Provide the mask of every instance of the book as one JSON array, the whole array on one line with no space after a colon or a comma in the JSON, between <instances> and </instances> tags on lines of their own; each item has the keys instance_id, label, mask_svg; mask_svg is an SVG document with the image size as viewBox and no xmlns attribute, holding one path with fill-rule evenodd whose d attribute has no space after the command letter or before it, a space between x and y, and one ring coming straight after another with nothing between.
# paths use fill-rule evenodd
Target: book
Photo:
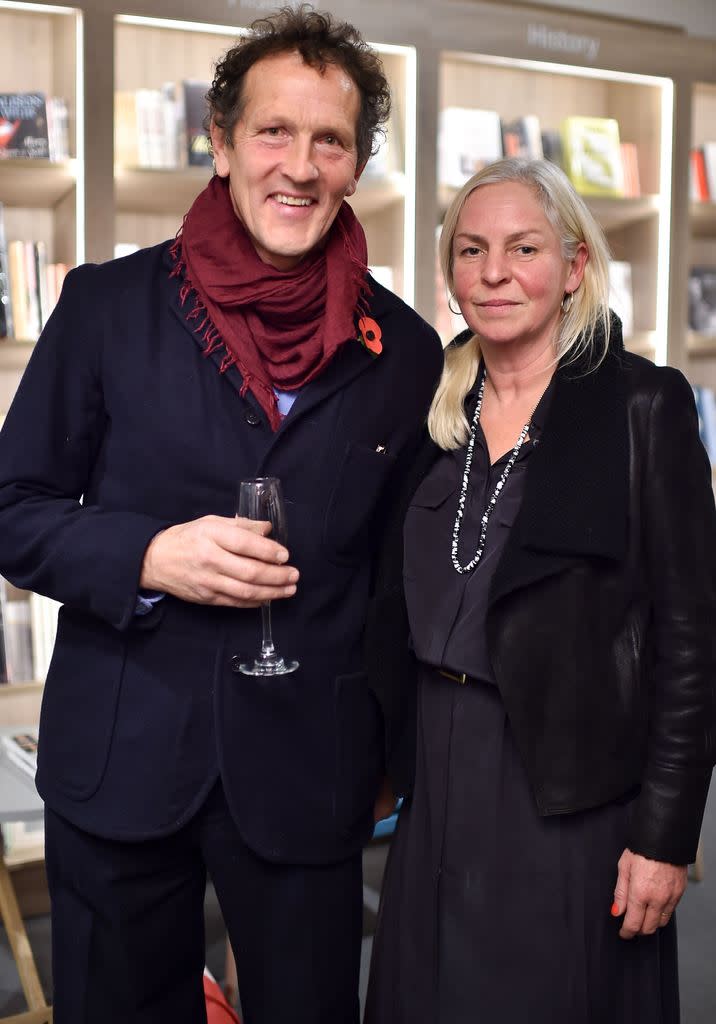
<instances>
[{"instance_id":1,"label":"book","mask_svg":"<svg viewBox=\"0 0 716 1024\"><path fill-rule=\"evenodd\" d=\"M139 165L137 114L136 93L131 90L117 90L114 95L114 161L118 166L133 168Z\"/></svg>"},{"instance_id":2,"label":"book","mask_svg":"<svg viewBox=\"0 0 716 1024\"><path fill-rule=\"evenodd\" d=\"M627 197L639 197L641 194L641 186L639 170L637 144L630 142L621 142L620 147L623 175L623 194Z\"/></svg>"},{"instance_id":3,"label":"book","mask_svg":"<svg viewBox=\"0 0 716 1024\"><path fill-rule=\"evenodd\" d=\"M716 141L714 142L705 142L702 147L706 179L707 179L708 194L709 200L716 201Z\"/></svg>"},{"instance_id":4,"label":"book","mask_svg":"<svg viewBox=\"0 0 716 1024\"><path fill-rule=\"evenodd\" d=\"M185 133L186 143L185 142L186 161L189 166L211 166L213 159L210 148L208 136L204 124L209 111L206 96L211 84L205 81L185 80L182 83Z\"/></svg>"},{"instance_id":5,"label":"book","mask_svg":"<svg viewBox=\"0 0 716 1024\"><path fill-rule=\"evenodd\" d=\"M690 329L700 334L711 336L716 336L716 266L696 266L691 268L689 275L688 288L688 320Z\"/></svg>"},{"instance_id":6,"label":"book","mask_svg":"<svg viewBox=\"0 0 716 1024\"><path fill-rule=\"evenodd\" d=\"M532 159L542 159L544 155L543 150L539 119L536 115L526 115L509 122L503 122L502 129L503 152L505 157L522 157Z\"/></svg>"},{"instance_id":7,"label":"book","mask_svg":"<svg viewBox=\"0 0 716 1024\"><path fill-rule=\"evenodd\" d=\"M25 259L24 241L15 239L9 242L7 247L8 255L8 271L11 301L14 323L14 335L15 339L24 341L29 340L28 318L27 279Z\"/></svg>"},{"instance_id":8,"label":"book","mask_svg":"<svg viewBox=\"0 0 716 1024\"><path fill-rule=\"evenodd\" d=\"M564 170L564 156L562 138L561 133L557 131L547 130L541 132L541 140L544 159L548 160Z\"/></svg>"},{"instance_id":9,"label":"book","mask_svg":"<svg viewBox=\"0 0 716 1024\"><path fill-rule=\"evenodd\" d=\"M30 602L30 594L10 588L6 581L0 578L0 606L3 624L3 639L5 666L4 673L7 683L30 682L34 677L33 669Z\"/></svg>"},{"instance_id":10,"label":"book","mask_svg":"<svg viewBox=\"0 0 716 1024\"><path fill-rule=\"evenodd\" d=\"M575 116L565 118L562 129L565 169L576 190L584 195L622 196L624 191L623 174L618 123L615 119Z\"/></svg>"},{"instance_id":11,"label":"book","mask_svg":"<svg viewBox=\"0 0 716 1024\"><path fill-rule=\"evenodd\" d=\"M9 276L7 244L4 220L4 206L0 201L0 339L12 337L14 332Z\"/></svg>"},{"instance_id":12,"label":"book","mask_svg":"<svg viewBox=\"0 0 716 1024\"><path fill-rule=\"evenodd\" d=\"M699 433L712 465L716 465L716 395L712 388L701 386L694 386L693 389L699 421Z\"/></svg>"},{"instance_id":13,"label":"book","mask_svg":"<svg viewBox=\"0 0 716 1024\"><path fill-rule=\"evenodd\" d=\"M37 749L38 743L37 732L21 732L0 736L0 747L7 758L14 764L32 778L35 776L37 767Z\"/></svg>"},{"instance_id":14,"label":"book","mask_svg":"<svg viewBox=\"0 0 716 1024\"><path fill-rule=\"evenodd\" d=\"M695 147L690 150L689 158L690 160L690 167L689 190L691 199L697 201L708 201L710 197L705 165L704 152L700 147Z\"/></svg>"},{"instance_id":15,"label":"book","mask_svg":"<svg viewBox=\"0 0 716 1024\"><path fill-rule=\"evenodd\" d=\"M611 308L619 317L622 323L622 330L625 341L634 335L633 316L632 268L629 262L613 260L609 262L609 278L610 286L609 303Z\"/></svg>"},{"instance_id":16,"label":"book","mask_svg":"<svg viewBox=\"0 0 716 1024\"><path fill-rule=\"evenodd\" d=\"M39 93L0 93L0 159L26 158L49 159L50 155L45 95Z\"/></svg>"},{"instance_id":17,"label":"book","mask_svg":"<svg viewBox=\"0 0 716 1024\"><path fill-rule=\"evenodd\" d=\"M472 175L486 166L502 158L503 152L501 121L497 111L470 108L448 107L440 112L438 135L438 180L441 185L456 188L462 187Z\"/></svg>"},{"instance_id":18,"label":"book","mask_svg":"<svg viewBox=\"0 0 716 1024\"><path fill-rule=\"evenodd\" d=\"M33 672L33 678L41 680L46 678L55 644L60 603L49 598L32 592L30 598L30 614Z\"/></svg>"}]
</instances>

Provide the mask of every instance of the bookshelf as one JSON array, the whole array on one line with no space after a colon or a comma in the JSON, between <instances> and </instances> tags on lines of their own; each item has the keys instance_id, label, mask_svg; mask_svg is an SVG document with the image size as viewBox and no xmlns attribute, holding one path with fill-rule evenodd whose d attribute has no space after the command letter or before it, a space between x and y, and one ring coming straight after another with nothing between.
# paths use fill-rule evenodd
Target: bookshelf
<instances>
[{"instance_id":1,"label":"bookshelf","mask_svg":"<svg viewBox=\"0 0 716 1024\"><path fill-rule=\"evenodd\" d=\"M373 171L378 162L369 166L351 203L366 230L372 264L387 267L395 290L408 301L413 301L415 138L415 57L412 47L374 44L381 54L393 90L394 106L379 174ZM241 31L237 26L204 25L122 15L115 18L114 68L116 92L134 92L141 89L160 89L165 82L210 81L215 64ZM211 168L190 166L173 169L127 166L114 162L115 242L148 246L174 236L188 207L209 179Z\"/></svg>"},{"instance_id":2,"label":"bookshelf","mask_svg":"<svg viewBox=\"0 0 716 1024\"><path fill-rule=\"evenodd\" d=\"M83 172L81 122L81 14L76 8L11 3L0 0L0 93L42 92L47 96L61 96L68 104L69 158L56 162L45 159L0 159L0 201L3 205L6 238L38 241L44 244L49 262L62 262L71 266L84 259L83 192ZM0 411L7 408L32 348L25 338L12 341L0 340Z\"/></svg>"},{"instance_id":3,"label":"bookshelf","mask_svg":"<svg viewBox=\"0 0 716 1024\"><path fill-rule=\"evenodd\" d=\"M689 235L688 244L688 267L713 267L716 277L716 195L707 200L698 200L690 197L688 216ZM700 147L709 142L716 143L716 82L697 81L693 85L691 91L691 147ZM702 333L689 328L687 335L687 349L698 383L716 384L716 334Z\"/></svg>"},{"instance_id":4,"label":"bookshelf","mask_svg":"<svg viewBox=\"0 0 716 1024\"><path fill-rule=\"evenodd\" d=\"M620 141L636 144L641 191L638 197L583 196L605 231L613 258L631 264L635 332L626 340L627 348L665 360L668 334L668 304L659 298L667 292L670 201L671 134L664 127L671 124L673 83L661 77L579 67L459 51L441 53L439 77L439 110L451 107L471 107L497 112L504 123L536 114L541 131L560 133L564 119L573 116L615 119L619 125ZM438 185L438 209L441 214L457 190Z\"/></svg>"}]
</instances>

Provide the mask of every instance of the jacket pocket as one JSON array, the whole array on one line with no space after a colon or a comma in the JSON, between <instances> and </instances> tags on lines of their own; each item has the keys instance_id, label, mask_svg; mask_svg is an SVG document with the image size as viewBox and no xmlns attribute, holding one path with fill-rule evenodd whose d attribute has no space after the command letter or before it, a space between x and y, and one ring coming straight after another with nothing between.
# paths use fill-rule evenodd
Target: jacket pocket
<instances>
[{"instance_id":1,"label":"jacket pocket","mask_svg":"<svg viewBox=\"0 0 716 1024\"><path fill-rule=\"evenodd\" d=\"M113 733L118 695L123 671L126 647L124 636L99 619L64 607L60 610L57 638L44 690L38 756L38 783L42 792L47 787L55 787L76 800L88 799L98 788L105 770Z\"/></svg>"},{"instance_id":2,"label":"jacket pocket","mask_svg":"<svg viewBox=\"0 0 716 1024\"><path fill-rule=\"evenodd\" d=\"M368 446L349 442L336 482L328 502L323 533L327 555L331 560L340 564L352 564L361 559L369 547L371 539L377 525L380 501L392 470L395 464L395 457L385 453L380 454Z\"/></svg>"}]
</instances>

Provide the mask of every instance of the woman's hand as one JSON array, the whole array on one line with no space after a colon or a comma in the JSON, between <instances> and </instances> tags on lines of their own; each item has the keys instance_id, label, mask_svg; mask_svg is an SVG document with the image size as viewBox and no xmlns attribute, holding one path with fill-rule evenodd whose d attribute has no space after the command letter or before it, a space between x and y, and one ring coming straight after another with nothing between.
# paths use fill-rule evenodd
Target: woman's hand
<instances>
[{"instance_id":1,"label":"woman's hand","mask_svg":"<svg viewBox=\"0 0 716 1024\"><path fill-rule=\"evenodd\" d=\"M687 867L651 860L625 849L618 863L618 874L611 914L616 917L625 914L619 934L623 939L630 939L638 935L649 935L667 924L687 885Z\"/></svg>"}]
</instances>

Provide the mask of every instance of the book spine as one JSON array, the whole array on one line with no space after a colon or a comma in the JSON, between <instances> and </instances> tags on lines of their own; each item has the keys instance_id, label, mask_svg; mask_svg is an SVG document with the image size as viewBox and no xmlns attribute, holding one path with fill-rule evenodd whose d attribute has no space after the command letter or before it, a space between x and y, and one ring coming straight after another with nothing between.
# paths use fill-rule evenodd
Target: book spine
<instances>
[{"instance_id":1,"label":"book spine","mask_svg":"<svg viewBox=\"0 0 716 1024\"><path fill-rule=\"evenodd\" d=\"M24 243L20 240L13 240L8 243L8 263L11 300L14 322L14 337L18 340L26 341L29 337L28 330L27 295L27 285L25 263Z\"/></svg>"},{"instance_id":2,"label":"book spine","mask_svg":"<svg viewBox=\"0 0 716 1024\"><path fill-rule=\"evenodd\" d=\"M0 338L8 338L13 336L14 332L10 289L7 246L4 219L4 207L0 202Z\"/></svg>"}]
</instances>

